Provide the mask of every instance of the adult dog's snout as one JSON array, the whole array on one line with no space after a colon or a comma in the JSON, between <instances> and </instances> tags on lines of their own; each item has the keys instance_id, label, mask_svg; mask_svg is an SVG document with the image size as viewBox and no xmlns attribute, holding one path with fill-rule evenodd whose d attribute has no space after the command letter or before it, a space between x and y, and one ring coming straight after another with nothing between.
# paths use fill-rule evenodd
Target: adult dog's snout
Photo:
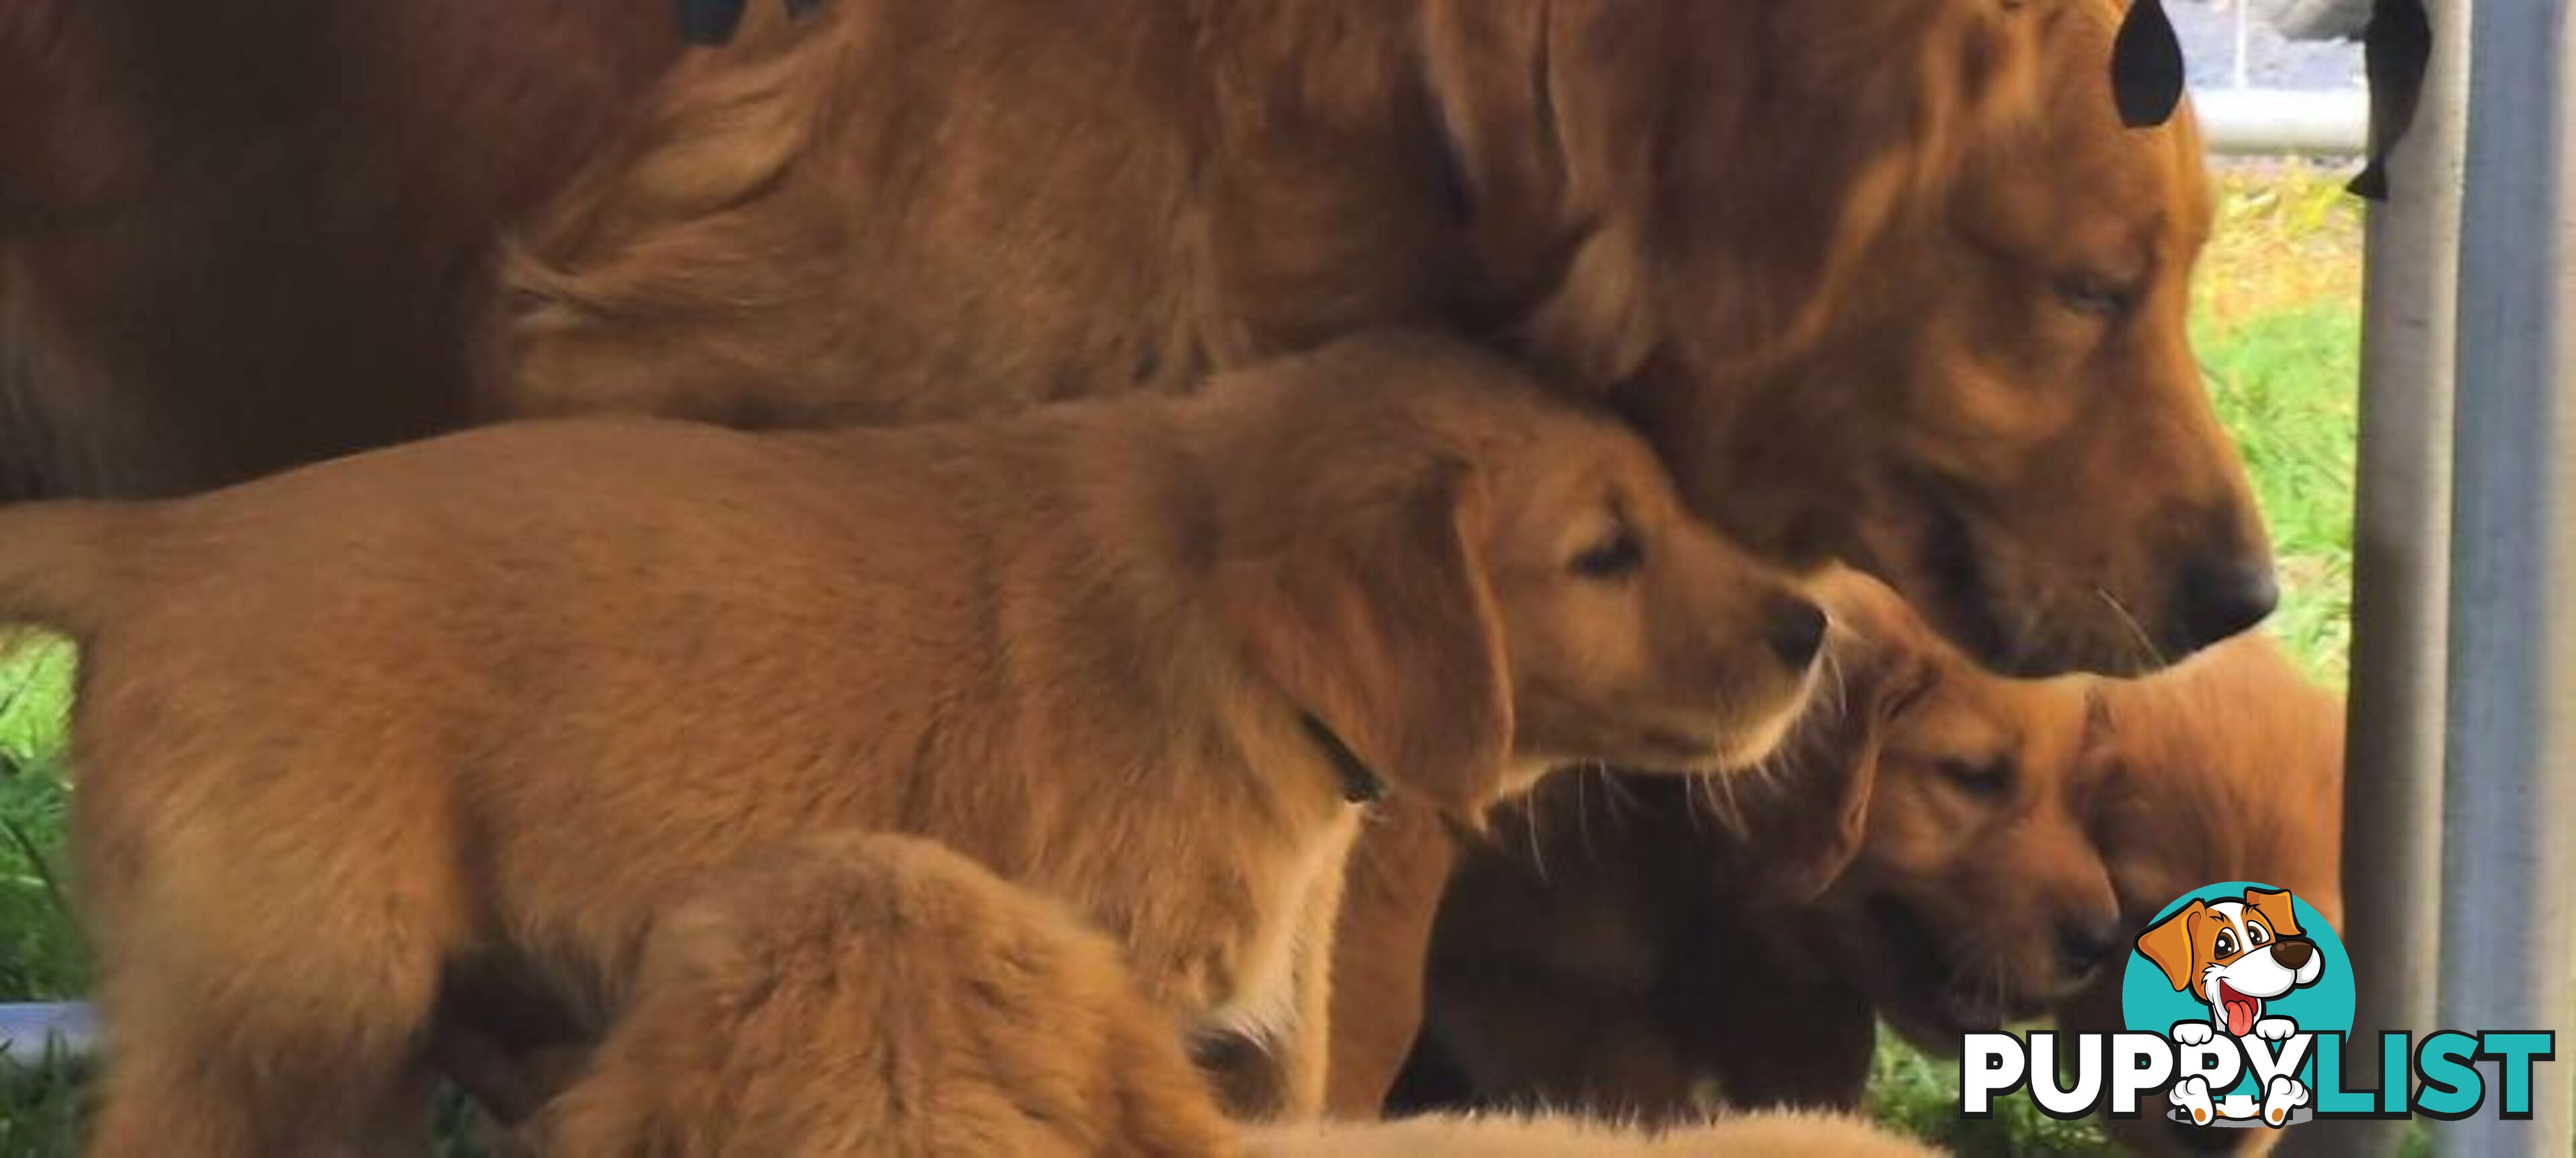
<instances>
[{"instance_id":1,"label":"adult dog's snout","mask_svg":"<svg viewBox=\"0 0 2576 1158\"><path fill-rule=\"evenodd\" d=\"M2060 967L2071 977L2086 976L2124 949L2127 943L2119 926L2113 920L2071 919L2059 925L2057 951Z\"/></svg>"},{"instance_id":2,"label":"adult dog's snout","mask_svg":"<svg viewBox=\"0 0 2576 1158\"><path fill-rule=\"evenodd\" d=\"M1765 603L1763 637L1773 653L1792 668L1803 669L1812 662L1820 650L1828 628L1828 619L1824 611L1804 598L1786 594L1772 595Z\"/></svg>"},{"instance_id":3,"label":"adult dog's snout","mask_svg":"<svg viewBox=\"0 0 2576 1158\"><path fill-rule=\"evenodd\" d=\"M2272 955L2279 965L2295 973L2304 968L2317 951L2313 941L2303 938L2284 938L2276 941L2272 949Z\"/></svg>"},{"instance_id":4,"label":"adult dog's snout","mask_svg":"<svg viewBox=\"0 0 2576 1158\"><path fill-rule=\"evenodd\" d=\"M2186 564L2179 578L2176 596L2176 620L2185 637L2175 642L2188 652L2234 636L2258 624L2274 610L2280 594L2269 558L2258 554L2249 558L2235 555L2206 556Z\"/></svg>"}]
</instances>

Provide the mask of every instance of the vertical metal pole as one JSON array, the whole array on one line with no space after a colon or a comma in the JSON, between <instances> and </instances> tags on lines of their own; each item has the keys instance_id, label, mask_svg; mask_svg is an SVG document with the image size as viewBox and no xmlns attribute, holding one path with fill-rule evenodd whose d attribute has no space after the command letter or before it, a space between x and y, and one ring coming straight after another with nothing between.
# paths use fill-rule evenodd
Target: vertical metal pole
<instances>
[{"instance_id":1,"label":"vertical metal pole","mask_svg":"<svg viewBox=\"0 0 2576 1158\"><path fill-rule=\"evenodd\" d=\"M2568 71L2576 57L2576 0L2487 0L2472 12L2468 136L2460 249L2453 559L2444 816L2440 1019L2447 1028L2568 1030L2576 970L2570 903L2576 863L2576 576L2576 266L2576 145ZM2576 1147L2576 1101L2565 1068L2541 1067L2530 1121L2500 1120L2490 1065L2489 1103L2481 1115L2441 1129L2446 1154L2566 1158Z\"/></svg>"},{"instance_id":2,"label":"vertical metal pole","mask_svg":"<svg viewBox=\"0 0 2576 1158\"><path fill-rule=\"evenodd\" d=\"M2345 909L2341 927L2359 987L2353 1042L2374 1044L2383 1030L2406 1029L2419 1042L2434 1025L2441 872L2445 682L2451 539L2453 416L2461 188L2467 93L2465 68L2471 0L2427 0L2435 40L2415 119L2388 159L2391 200L2370 207L2366 230L2361 400L2354 535L2355 573L2342 869ZM2318 1122L2291 1132L2282 1142L2285 1154L2393 1155L2407 1130L2403 1122Z\"/></svg>"}]
</instances>

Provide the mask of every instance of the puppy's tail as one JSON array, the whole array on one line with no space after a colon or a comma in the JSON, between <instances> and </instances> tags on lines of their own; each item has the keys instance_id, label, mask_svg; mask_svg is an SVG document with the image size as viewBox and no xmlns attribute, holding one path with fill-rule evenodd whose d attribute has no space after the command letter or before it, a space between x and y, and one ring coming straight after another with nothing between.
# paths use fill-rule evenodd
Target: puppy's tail
<instances>
[{"instance_id":1,"label":"puppy's tail","mask_svg":"<svg viewBox=\"0 0 2576 1158\"><path fill-rule=\"evenodd\" d=\"M93 501L60 501L0 507L0 647L9 643L12 627L34 624L82 636L94 632L105 617L105 606L117 586L116 545L126 537L141 508L129 504Z\"/></svg>"}]
</instances>

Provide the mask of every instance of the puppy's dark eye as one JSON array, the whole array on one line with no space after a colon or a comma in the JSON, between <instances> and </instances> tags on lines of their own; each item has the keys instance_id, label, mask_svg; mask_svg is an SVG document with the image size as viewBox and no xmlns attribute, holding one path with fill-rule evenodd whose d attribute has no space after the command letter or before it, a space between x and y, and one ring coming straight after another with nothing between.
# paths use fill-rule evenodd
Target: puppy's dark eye
<instances>
[{"instance_id":1,"label":"puppy's dark eye","mask_svg":"<svg viewBox=\"0 0 2576 1158\"><path fill-rule=\"evenodd\" d=\"M1600 541L1575 556L1568 565L1570 571L1580 577L1593 580L1617 579L1631 574L1641 568L1645 560L1645 545L1627 528L1623 526L1615 529Z\"/></svg>"},{"instance_id":2,"label":"puppy's dark eye","mask_svg":"<svg viewBox=\"0 0 2576 1158\"><path fill-rule=\"evenodd\" d=\"M2221 931L2215 938L2214 955L2220 957L2226 957L2234 955L2237 950L2237 941L2231 932Z\"/></svg>"},{"instance_id":3,"label":"puppy's dark eye","mask_svg":"<svg viewBox=\"0 0 2576 1158\"><path fill-rule=\"evenodd\" d=\"M2008 795L2011 789L2013 769L2009 761L2001 759L1983 760L1948 759L1940 762L1938 768L1942 776L1965 793L1982 798L1995 798Z\"/></svg>"},{"instance_id":4,"label":"puppy's dark eye","mask_svg":"<svg viewBox=\"0 0 2576 1158\"><path fill-rule=\"evenodd\" d=\"M2123 316L2134 307L2140 295L2136 283L2090 273L2076 273L2061 276L2053 282L2052 289L2059 301L2068 308L2080 313L2107 318Z\"/></svg>"},{"instance_id":5,"label":"puppy's dark eye","mask_svg":"<svg viewBox=\"0 0 2576 1158\"><path fill-rule=\"evenodd\" d=\"M2258 924L2249 923L2247 931L2247 940L2250 945L2259 946L2267 942L2270 938L2265 929Z\"/></svg>"}]
</instances>

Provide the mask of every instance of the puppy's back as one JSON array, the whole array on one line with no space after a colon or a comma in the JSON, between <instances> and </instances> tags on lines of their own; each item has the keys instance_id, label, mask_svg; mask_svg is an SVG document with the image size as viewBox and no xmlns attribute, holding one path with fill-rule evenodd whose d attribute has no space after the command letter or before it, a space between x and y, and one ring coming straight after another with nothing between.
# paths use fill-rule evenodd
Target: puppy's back
<instances>
[{"instance_id":1,"label":"puppy's back","mask_svg":"<svg viewBox=\"0 0 2576 1158\"><path fill-rule=\"evenodd\" d=\"M1061 910L935 843L901 836L839 834L806 840L746 860L672 914L651 939L635 1003L598 1052L590 1073L547 1110L534 1129L543 1152L567 1155L1220 1155L1230 1151L1228 1128L1181 1048L1177 1027L1134 993L1114 945Z\"/></svg>"}]
</instances>

